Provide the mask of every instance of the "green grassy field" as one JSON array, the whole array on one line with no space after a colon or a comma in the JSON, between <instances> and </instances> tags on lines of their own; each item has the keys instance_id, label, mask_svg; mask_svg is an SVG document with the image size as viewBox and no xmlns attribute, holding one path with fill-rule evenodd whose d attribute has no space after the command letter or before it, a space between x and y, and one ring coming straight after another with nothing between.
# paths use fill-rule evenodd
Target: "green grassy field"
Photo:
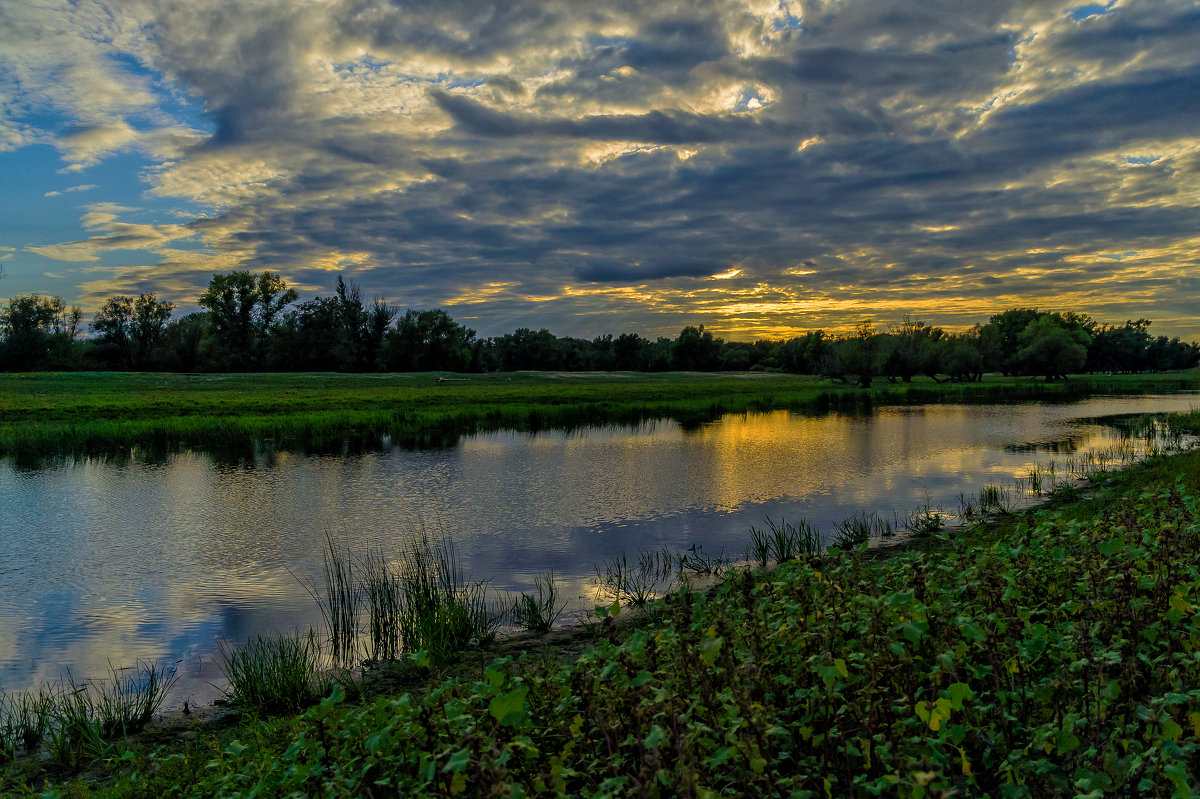
<instances>
[{"instance_id":1,"label":"green grassy field","mask_svg":"<svg viewBox=\"0 0 1200 799\"><path fill-rule=\"evenodd\" d=\"M878 382L868 391L804 376L764 374L523 373L478 375L405 374L353 375L329 374L251 374L45 373L0 375L0 456L33 457L79 454L155 457L184 448L233 451L259 442L284 449L337 449L346 445L375 448L384 433L397 443L419 445L452 443L458 435L500 428L532 430L669 418L689 425L716 418L723 413L787 409L805 412L862 411L883 403L984 402L1074 398L1091 394L1144 393L1200 388L1200 369L1182 373L1128 376L1078 376L1067 382L1046 383L1040 379L989 376L981 383L951 384L917 378L910 384Z\"/></svg>"},{"instance_id":2,"label":"green grassy field","mask_svg":"<svg viewBox=\"0 0 1200 799\"><path fill-rule=\"evenodd\" d=\"M248 796L791 796L1008 797L1193 796L1200 781L1200 494L1200 451L1158 458L1095 482L1098 494L984 522L969 531L942 535L885 560L842 551L801 556L772 570L734 571L708 592L678 591L654 607L644 622L626 629L596 622L590 644L578 658L545 657L532 644L526 654L469 665L451 677L431 671L424 689L349 702L341 688L300 715L246 716L230 727L196 727L183 735L97 742L95 758L64 772L53 760L18 760L0 768L0 792L51 797ZM1200 434L1200 413L1177 418L1178 428Z\"/></svg>"}]
</instances>

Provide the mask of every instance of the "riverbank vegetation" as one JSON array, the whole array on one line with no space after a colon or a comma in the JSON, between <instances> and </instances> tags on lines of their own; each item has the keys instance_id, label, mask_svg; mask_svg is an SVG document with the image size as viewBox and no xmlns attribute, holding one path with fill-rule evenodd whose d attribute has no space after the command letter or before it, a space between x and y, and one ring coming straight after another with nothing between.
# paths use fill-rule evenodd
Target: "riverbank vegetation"
<instances>
[{"instance_id":1,"label":"riverbank vegetation","mask_svg":"<svg viewBox=\"0 0 1200 799\"><path fill-rule=\"evenodd\" d=\"M726 414L784 409L802 413L863 412L888 404L1060 401L1098 394L1136 394L1200 388L1200 369L1165 374L1086 376L1056 382L990 375L977 382L946 384L919 377L908 383L877 383L870 391L799 375L527 373L448 376L429 374L346 375L333 374L197 375L135 373L52 373L0 374L0 455L23 459L76 454L155 459L185 448L203 449L218 457L238 460L281 449L313 452L374 450L387 446L450 446L462 435L500 429L531 431L671 419L690 427Z\"/></svg>"},{"instance_id":2,"label":"riverbank vegetation","mask_svg":"<svg viewBox=\"0 0 1200 799\"><path fill-rule=\"evenodd\" d=\"M176 305L151 294L109 297L86 327L82 311L53 296L27 295L11 298L0 311L0 371L127 370L181 372L386 372L641 371L769 371L814 375L868 387L875 378L906 382L919 375L942 380L975 380L987 372L1057 378L1073 373L1130 373L1193 368L1200 363L1200 345L1150 333L1147 318L1108 325L1081 313L1015 308L996 314L965 331L951 332L912 318L864 321L851 332L810 331L786 340L724 341L702 326L685 326L676 338L649 339L633 331L580 339L527 328L484 339L439 308L401 310L378 300L364 302L360 288L339 276L333 294L298 303L298 295L277 274L237 271L215 275L197 304L205 310L172 319Z\"/></svg>"},{"instance_id":3,"label":"riverbank vegetation","mask_svg":"<svg viewBox=\"0 0 1200 799\"><path fill-rule=\"evenodd\" d=\"M822 551L784 542L771 546L792 558L772 569L732 569L708 592L682 586L649 605L642 623L625 628L610 621L622 602L598 607L589 644L577 658L551 657L533 641L510 656L447 672L434 667L422 650L406 657L426 678L423 689L351 700L342 684L298 716L245 715L232 727L191 729L186 736L109 744L79 777L39 760L17 760L2 771L0 788L17 793L74 796L427 795L762 796L1192 796L1200 777L1200 451L1160 457L1118 473L1089 475L1097 493L1024 512L1008 510L964 530L928 530L920 545L879 557L855 549ZM1177 429L1200 434L1200 413L1175 419Z\"/></svg>"}]
</instances>

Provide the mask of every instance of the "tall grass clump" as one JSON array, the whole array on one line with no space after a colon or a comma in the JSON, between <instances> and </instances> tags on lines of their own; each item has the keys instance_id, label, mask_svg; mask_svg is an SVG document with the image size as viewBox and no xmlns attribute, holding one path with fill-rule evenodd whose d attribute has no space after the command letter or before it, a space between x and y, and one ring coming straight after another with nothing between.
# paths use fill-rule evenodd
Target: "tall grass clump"
<instances>
[{"instance_id":1,"label":"tall grass clump","mask_svg":"<svg viewBox=\"0 0 1200 799\"><path fill-rule=\"evenodd\" d=\"M78 684L70 671L56 689L43 689L36 695L26 694L23 716L26 753L32 752L44 739L55 761L69 768L78 769L104 754L112 741L140 731L151 721L177 680L176 665L164 665L154 662L143 662L132 668L110 668L110 677L105 680L89 680Z\"/></svg>"},{"instance_id":2,"label":"tall grass clump","mask_svg":"<svg viewBox=\"0 0 1200 799\"><path fill-rule=\"evenodd\" d=\"M400 595L399 635L403 651L409 653L424 651L435 661L443 660L473 644L487 643L492 640L503 615L489 604L486 583L469 581L465 576L455 555L452 542L447 538L433 545L425 536L411 541L399 573Z\"/></svg>"},{"instance_id":3,"label":"tall grass clump","mask_svg":"<svg viewBox=\"0 0 1200 799\"><path fill-rule=\"evenodd\" d=\"M751 526L750 530L751 540L747 552L747 559L758 564L760 568L766 568L771 562L782 563L804 556L820 553L821 545L819 530L802 518L798 523L790 523L782 518L777 522L766 516L765 521L767 527L763 529Z\"/></svg>"},{"instance_id":4,"label":"tall grass clump","mask_svg":"<svg viewBox=\"0 0 1200 799\"><path fill-rule=\"evenodd\" d=\"M615 558L607 559L595 568L599 594L636 607L642 607L675 587L674 572L675 556L666 550L642 550L635 561L630 561L625 551Z\"/></svg>"},{"instance_id":5,"label":"tall grass clump","mask_svg":"<svg viewBox=\"0 0 1200 799\"><path fill-rule=\"evenodd\" d=\"M321 612L330 633L331 655L336 664L347 665L356 659L359 634L359 619L361 592L354 579L352 558L347 548L338 548L331 535L327 534L323 566L324 594L317 597Z\"/></svg>"},{"instance_id":6,"label":"tall grass clump","mask_svg":"<svg viewBox=\"0 0 1200 799\"><path fill-rule=\"evenodd\" d=\"M833 545L841 549L856 549L869 541L871 537L889 535L892 531L891 525L877 514L864 511L855 514L836 524L834 534Z\"/></svg>"},{"instance_id":7,"label":"tall grass clump","mask_svg":"<svg viewBox=\"0 0 1200 799\"><path fill-rule=\"evenodd\" d=\"M1011 493L1008 489L989 482L979 492L978 505L979 513L984 516L991 514L1010 515L1014 508Z\"/></svg>"},{"instance_id":8,"label":"tall grass clump","mask_svg":"<svg viewBox=\"0 0 1200 799\"><path fill-rule=\"evenodd\" d=\"M49 731L54 706L55 694L52 688L42 687L37 690L12 693L0 691L0 762L14 759L22 752L30 754L36 750Z\"/></svg>"},{"instance_id":9,"label":"tall grass clump","mask_svg":"<svg viewBox=\"0 0 1200 799\"><path fill-rule=\"evenodd\" d=\"M367 555L363 561L363 587L367 605L370 642L370 659L376 662L398 659L402 652L401 622L404 611L402 575L393 568L380 549Z\"/></svg>"},{"instance_id":10,"label":"tall grass clump","mask_svg":"<svg viewBox=\"0 0 1200 799\"><path fill-rule=\"evenodd\" d=\"M551 570L543 574L536 576L534 582L534 594L522 592L515 601L511 611L514 623L528 631L541 634L549 631L558 617L566 606L565 602L560 603L558 590L553 571Z\"/></svg>"},{"instance_id":11,"label":"tall grass clump","mask_svg":"<svg viewBox=\"0 0 1200 799\"><path fill-rule=\"evenodd\" d=\"M225 646L222 650L222 670L228 681L228 702L237 707L271 713L286 713L303 709L321 700L332 689L333 679L325 665L320 645L315 633L310 630L307 635L254 635L241 647Z\"/></svg>"}]
</instances>

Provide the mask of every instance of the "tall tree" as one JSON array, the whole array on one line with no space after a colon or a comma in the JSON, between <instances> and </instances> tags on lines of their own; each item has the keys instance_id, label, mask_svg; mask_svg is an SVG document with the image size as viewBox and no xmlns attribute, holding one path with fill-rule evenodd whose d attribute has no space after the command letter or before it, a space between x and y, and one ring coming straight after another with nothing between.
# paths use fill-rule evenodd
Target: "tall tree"
<instances>
[{"instance_id":1,"label":"tall tree","mask_svg":"<svg viewBox=\"0 0 1200 799\"><path fill-rule=\"evenodd\" d=\"M455 322L445 310L437 308L422 311L408 310L386 334L382 358L388 371L428 371L432 370L469 371L472 367L475 331Z\"/></svg>"},{"instance_id":2,"label":"tall tree","mask_svg":"<svg viewBox=\"0 0 1200 799\"><path fill-rule=\"evenodd\" d=\"M119 367L130 367L141 370L150 367L155 353L164 336L174 305L168 302L159 301L154 293L142 293L136 300L127 296L117 296L108 298L94 317L91 327L96 334L101 358Z\"/></svg>"},{"instance_id":3,"label":"tall tree","mask_svg":"<svg viewBox=\"0 0 1200 799\"><path fill-rule=\"evenodd\" d=\"M1056 313L1044 315L1028 325L1018 336L1019 347L1017 357L1023 371L1028 374L1042 374L1049 382L1060 377L1065 379L1069 373L1080 371L1086 362L1088 345L1090 338L1085 329Z\"/></svg>"},{"instance_id":4,"label":"tall tree","mask_svg":"<svg viewBox=\"0 0 1200 799\"><path fill-rule=\"evenodd\" d=\"M76 342L82 318L82 310L77 306L67 306L60 297L32 294L13 297L0 312L0 334L3 338L4 348L0 356L5 368L20 371L43 369L71 369L80 367L80 359Z\"/></svg>"},{"instance_id":5,"label":"tall tree","mask_svg":"<svg viewBox=\"0 0 1200 799\"><path fill-rule=\"evenodd\" d=\"M209 350L209 357L214 368L235 371L259 368L264 362L268 336L284 308L298 298L297 293L286 285L282 277L267 270L256 276L248 271L235 271L228 274L215 274L198 304L208 310L212 340Z\"/></svg>"}]
</instances>

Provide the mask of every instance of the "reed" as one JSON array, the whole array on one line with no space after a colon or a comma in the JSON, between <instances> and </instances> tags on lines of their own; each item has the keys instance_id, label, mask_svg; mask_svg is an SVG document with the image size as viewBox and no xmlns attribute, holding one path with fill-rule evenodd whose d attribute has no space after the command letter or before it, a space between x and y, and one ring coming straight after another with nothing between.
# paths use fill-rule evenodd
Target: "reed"
<instances>
[{"instance_id":1,"label":"reed","mask_svg":"<svg viewBox=\"0 0 1200 799\"><path fill-rule=\"evenodd\" d=\"M642 607L675 587L674 572L675 559L672 553L662 550L643 550L632 563L625 552L614 558L608 559L596 566L597 588L599 594L635 607Z\"/></svg>"},{"instance_id":2,"label":"reed","mask_svg":"<svg viewBox=\"0 0 1200 799\"><path fill-rule=\"evenodd\" d=\"M314 704L330 692L334 680L326 666L316 634L311 630L305 635L254 635L241 647L223 646L221 651L223 672L228 682L228 701L236 707L270 713L284 713L298 711Z\"/></svg>"},{"instance_id":3,"label":"reed","mask_svg":"<svg viewBox=\"0 0 1200 799\"><path fill-rule=\"evenodd\" d=\"M833 545L841 549L856 549L867 543L873 536L882 536L891 531L891 525L877 514L864 511L855 514L836 524L834 534Z\"/></svg>"},{"instance_id":4,"label":"reed","mask_svg":"<svg viewBox=\"0 0 1200 799\"><path fill-rule=\"evenodd\" d=\"M404 556L404 562L399 573L401 612L398 620L401 645L405 653L426 652L433 661L440 662L473 644L483 644L492 640L505 612L489 602L486 582L471 582L463 573L450 540L444 539L434 544L422 535L412 541Z\"/></svg>"},{"instance_id":5,"label":"reed","mask_svg":"<svg viewBox=\"0 0 1200 799\"><path fill-rule=\"evenodd\" d=\"M994 514L1009 515L1013 512L1014 506L1010 490L992 483L988 483L980 489L978 505L980 514L985 515Z\"/></svg>"},{"instance_id":6,"label":"reed","mask_svg":"<svg viewBox=\"0 0 1200 799\"><path fill-rule=\"evenodd\" d=\"M318 596L318 603L324 620L329 630L331 655L336 665L350 665L357 657L358 651L361 592L354 580L353 560L347 548L336 546L331 535L327 533L323 564L324 593Z\"/></svg>"},{"instance_id":7,"label":"reed","mask_svg":"<svg viewBox=\"0 0 1200 799\"><path fill-rule=\"evenodd\" d=\"M705 552L701 545L693 544L686 550L675 554L676 571L682 575L688 573L704 576L719 576L728 566L730 562L728 557L723 552L713 555Z\"/></svg>"},{"instance_id":8,"label":"reed","mask_svg":"<svg viewBox=\"0 0 1200 799\"><path fill-rule=\"evenodd\" d=\"M368 626L370 637L370 659L375 662L397 660L402 653L401 620L404 612L403 597L403 582L400 574L395 571L381 550L368 553L363 562L363 585L368 611Z\"/></svg>"},{"instance_id":9,"label":"reed","mask_svg":"<svg viewBox=\"0 0 1200 799\"><path fill-rule=\"evenodd\" d=\"M560 603L558 590L553 571L551 570L543 574L536 576L534 582L534 594L522 592L513 605L511 613L515 624L530 632L541 634L549 631L566 606L565 602Z\"/></svg>"},{"instance_id":10,"label":"reed","mask_svg":"<svg viewBox=\"0 0 1200 799\"><path fill-rule=\"evenodd\" d=\"M791 523L782 518L777 522L766 516L766 528L750 527L751 540L747 552L747 559L758 564L760 568L765 568L771 563L783 563L800 557L819 553L821 548L820 532L803 518L798 523Z\"/></svg>"}]
</instances>

